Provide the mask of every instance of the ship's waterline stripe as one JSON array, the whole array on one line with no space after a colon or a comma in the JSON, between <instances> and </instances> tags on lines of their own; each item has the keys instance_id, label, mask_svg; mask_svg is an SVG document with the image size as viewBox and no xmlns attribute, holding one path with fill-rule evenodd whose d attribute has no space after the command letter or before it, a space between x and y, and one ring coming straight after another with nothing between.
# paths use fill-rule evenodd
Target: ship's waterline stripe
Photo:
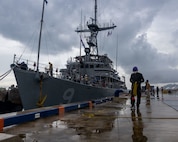
<instances>
[{"instance_id":1,"label":"ship's waterline stripe","mask_svg":"<svg viewBox=\"0 0 178 142\"><path fill-rule=\"evenodd\" d=\"M9 126L23 123L33 121L37 119L51 116L56 115L60 115L60 116L64 115L65 112L67 112L71 111L88 107L91 108L96 104L100 104L105 102L110 101L114 98L112 97L108 97L110 98L106 98L98 100L85 102L74 104L72 104L62 105L57 108L51 108L48 110L39 110L35 112L31 112L24 114L20 114L13 116L2 118L0 118L0 132L2 132L4 127L5 127Z\"/></svg>"}]
</instances>

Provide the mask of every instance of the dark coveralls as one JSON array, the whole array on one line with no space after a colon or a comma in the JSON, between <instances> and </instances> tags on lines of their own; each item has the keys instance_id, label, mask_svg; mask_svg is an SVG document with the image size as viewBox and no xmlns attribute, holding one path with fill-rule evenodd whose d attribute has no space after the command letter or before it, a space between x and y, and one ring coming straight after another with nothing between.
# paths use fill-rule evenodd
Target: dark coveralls
<instances>
[{"instance_id":1,"label":"dark coveralls","mask_svg":"<svg viewBox=\"0 0 178 142\"><path fill-rule=\"evenodd\" d=\"M135 72L131 74L130 81L132 83L131 96L131 104L133 108L135 104L135 99L133 93L133 87L135 82L137 82L138 86L137 84L137 107L138 109L141 101L141 83L144 82L144 79L142 74L138 72Z\"/></svg>"}]
</instances>

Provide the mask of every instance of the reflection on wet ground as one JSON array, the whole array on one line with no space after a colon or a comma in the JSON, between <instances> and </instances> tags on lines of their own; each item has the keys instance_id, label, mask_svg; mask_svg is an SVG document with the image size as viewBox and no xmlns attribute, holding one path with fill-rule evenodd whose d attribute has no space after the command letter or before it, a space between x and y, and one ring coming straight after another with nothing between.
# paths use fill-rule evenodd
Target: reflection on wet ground
<instances>
[{"instance_id":1,"label":"reflection on wet ground","mask_svg":"<svg viewBox=\"0 0 178 142\"><path fill-rule=\"evenodd\" d=\"M98 136L99 137L101 136L100 133L104 133L108 131L112 131L112 130L114 126L114 121L118 116L119 111L123 109L126 103L126 99L121 99L114 102L106 103L89 110L82 110L79 115L75 118L76 117L71 117L71 115L67 116L69 117L64 117L59 120L59 121L63 121L67 126L69 128L71 128L75 130L78 136L79 134L82 140L91 140L96 141L100 139L96 137ZM71 119L72 118L74 119Z\"/></svg>"},{"instance_id":2,"label":"reflection on wet ground","mask_svg":"<svg viewBox=\"0 0 178 142\"><path fill-rule=\"evenodd\" d=\"M132 138L133 142L145 142L147 141L147 137L143 135L144 124L143 123L142 119L142 115L139 109L138 110L137 109L135 113L135 110L131 111L131 115L133 126L133 133Z\"/></svg>"},{"instance_id":3,"label":"reflection on wet ground","mask_svg":"<svg viewBox=\"0 0 178 142\"><path fill-rule=\"evenodd\" d=\"M121 98L119 99L112 101L114 102L109 102L102 104L98 105L95 107L91 109L84 109L67 113L64 114L64 116L56 116L45 119L41 119L37 120L37 123L31 122L27 124L22 124L12 128L8 130L7 128L6 133L10 133L17 134L26 142L36 142L39 140L43 139L43 142L48 141L50 140L47 136L53 137L53 142L58 141L67 141L89 141L87 140L94 141L99 141L100 138L101 140L101 135L102 133L111 132L114 127L115 120L122 109L125 109L125 107L127 99L125 98ZM18 132L15 130L19 130Z\"/></svg>"},{"instance_id":4,"label":"reflection on wet ground","mask_svg":"<svg viewBox=\"0 0 178 142\"><path fill-rule=\"evenodd\" d=\"M140 110L130 110L130 99L116 99L112 102L109 102L98 105L91 109L88 108L70 112L66 113L62 116L55 116L36 120L33 122L26 123L4 129L4 133L18 135L22 138L24 142L64 142L68 141L69 142L126 142L166 142L168 141L173 142L177 142L178 136L178 129L177 125L178 121L178 106L177 104L178 100L178 96L170 95L165 95L158 99L157 96L151 96L150 105L147 105L147 101L144 95L142 97L142 101L140 106Z\"/></svg>"}]
</instances>

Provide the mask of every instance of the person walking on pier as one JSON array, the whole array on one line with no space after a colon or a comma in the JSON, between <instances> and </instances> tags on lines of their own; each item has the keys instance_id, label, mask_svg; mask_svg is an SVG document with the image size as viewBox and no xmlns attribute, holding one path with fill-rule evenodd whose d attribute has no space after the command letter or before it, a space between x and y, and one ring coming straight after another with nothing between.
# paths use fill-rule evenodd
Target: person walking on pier
<instances>
[{"instance_id":1,"label":"person walking on pier","mask_svg":"<svg viewBox=\"0 0 178 142\"><path fill-rule=\"evenodd\" d=\"M135 96L137 96L137 104L136 102L137 106L137 109L139 109L139 106L141 102L141 83L145 81L144 80L142 73L138 72L138 68L136 66L134 67L133 68L133 72L130 77L130 81L132 84L131 89L132 87L131 92L131 108L134 109L135 109Z\"/></svg>"},{"instance_id":2,"label":"person walking on pier","mask_svg":"<svg viewBox=\"0 0 178 142\"><path fill-rule=\"evenodd\" d=\"M145 87L146 99L146 105L150 105L150 84L148 80L147 79L145 83Z\"/></svg>"},{"instance_id":3,"label":"person walking on pier","mask_svg":"<svg viewBox=\"0 0 178 142\"><path fill-rule=\"evenodd\" d=\"M156 89L157 97L159 100L159 87L157 85Z\"/></svg>"},{"instance_id":4,"label":"person walking on pier","mask_svg":"<svg viewBox=\"0 0 178 142\"><path fill-rule=\"evenodd\" d=\"M162 86L161 89L161 94L163 100L163 93L164 91Z\"/></svg>"}]
</instances>

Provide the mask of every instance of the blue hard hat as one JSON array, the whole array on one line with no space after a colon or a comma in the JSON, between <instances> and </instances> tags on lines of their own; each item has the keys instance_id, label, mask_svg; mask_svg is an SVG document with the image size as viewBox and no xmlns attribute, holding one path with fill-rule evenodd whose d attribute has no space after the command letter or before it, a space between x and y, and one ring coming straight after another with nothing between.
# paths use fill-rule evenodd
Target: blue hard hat
<instances>
[{"instance_id":1,"label":"blue hard hat","mask_svg":"<svg viewBox=\"0 0 178 142\"><path fill-rule=\"evenodd\" d=\"M135 66L134 68L133 66L133 72L139 71L137 70L139 69Z\"/></svg>"}]
</instances>

